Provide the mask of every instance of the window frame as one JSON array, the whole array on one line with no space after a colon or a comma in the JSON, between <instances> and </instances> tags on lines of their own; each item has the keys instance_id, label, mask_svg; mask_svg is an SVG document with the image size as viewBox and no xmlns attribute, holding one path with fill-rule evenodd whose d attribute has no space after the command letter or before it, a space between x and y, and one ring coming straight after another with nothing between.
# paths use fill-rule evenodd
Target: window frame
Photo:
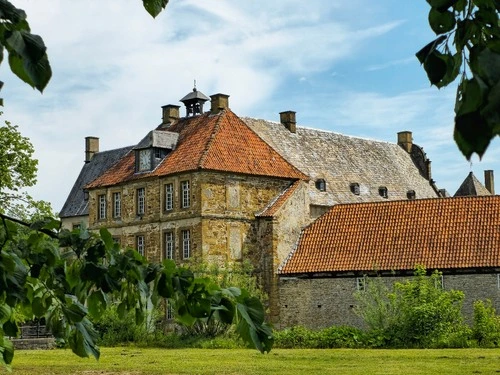
<instances>
[{"instance_id":1,"label":"window frame","mask_svg":"<svg viewBox=\"0 0 500 375\"><path fill-rule=\"evenodd\" d=\"M164 253L165 259L174 259L175 255L175 235L173 231L165 231L163 236L164 242L163 240L164 246ZM167 236L171 237L169 241L167 241Z\"/></svg>"},{"instance_id":2,"label":"window frame","mask_svg":"<svg viewBox=\"0 0 500 375\"><path fill-rule=\"evenodd\" d=\"M113 213L113 218L121 218L121 192L113 192L112 194L113 210L112 215Z\"/></svg>"},{"instance_id":3,"label":"window frame","mask_svg":"<svg viewBox=\"0 0 500 375\"><path fill-rule=\"evenodd\" d=\"M407 193L407 199L410 200L415 200L416 198L416 194L415 190L408 190Z\"/></svg>"},{"instance_id":4,"label":"window frame","mask_svg":"<svg viewBox=\"0 0 500 375\"><path fill-rule=\"evenodd\" d=\"M320 178L315 181L315 186L318 191L322 192L326 192L326 183L325 179L321 178Z\"/></svg>"},{"instance_id":5,"label":"window frame","mask_svg":"<svg viewBox=\"0 0 500 375\"><path fill-rule=\"evenodd\" d=\"M165 198L164 210L167 211L172 211L174 208L174 184L175 183L171 182L169 183L164 184ZM170 187L172 191L169 191L168 187Z\"/></svg>"},{"instance_id":6,"label":"window frame","mask_svg":"<svg viewBox=\"0 0 500 375\"><path fill-rule=\"evenodd\" d=\"M190 182L189 180L184 180L180 182L181 190L180 188L181 208L184 209L189 208L191 205L190 193L191 189Z\"/></svg>"},{"instance_id":7,"label":"window frame","mask_svg":"<svg viewBox=\"0 0 500 375\"><path fill-rule=\"evenodd\" d=\"M360 195L360 184L358 183L351 183L350 186L350 191L355 195Z\"/></svg>"},{"instance_id":8,"label":"window frame","mask_svg":"<svg viewBox=\"0 0 500 375\"><path fill-rule=\"evenodd\" d=\"M356 277L356 289L358 292L362 292L366 291L366 277L364 276L362 277Z\"/></svg>"},{"instance_id":9,"label":"window frame","mask_svg":"<svg viewBox=\"0 0 500 375\"><path fill-rule=\"evenodd\" d=\"M378 192L381 197L385 199L388 199L388 191L387 187L383 186L381 186L378 188Z\"/></svg>"},{"instance_id":10,"label":"window frame","mask_svg":"<svg viewBox=\"0 0 500 375\"><path fill-rule=\"evenodd\" d=\"M145 236L143 235L136 235L136 249L139 254L144 257L145 255Z\"/></svg>"},{"instance_id":11,"label":"window frame","mask_svg":"<svg viewBox=\"0 0 500 375\"><path fill-rule=\"evenodd\" d=\"M182 255L182 259L187 259L191 258L191 233L190 229L182 229L181 232Z\"/></svg>"},{"instance_id":12,"label":"window frame","mask_svg":"<svg viewBox=\"0 0 500 375\"><path fill-rule=\"evenodd\" d=\"M136 213L138 216L142 216L146 213L145 208L146 210L146 191L145 187L141 187L136 189Z\"/></svg>"},{"instance_id":13,"label":"window frame","mask_svg":"<svg viewBox=\"0 0 500 375\"><path fill-rule=\"evenodd\" d=\"M106 209L107 207L106 194L99 194L98 197L98 220L105 220L106 218Z\"/></svg>"}]
</instances>

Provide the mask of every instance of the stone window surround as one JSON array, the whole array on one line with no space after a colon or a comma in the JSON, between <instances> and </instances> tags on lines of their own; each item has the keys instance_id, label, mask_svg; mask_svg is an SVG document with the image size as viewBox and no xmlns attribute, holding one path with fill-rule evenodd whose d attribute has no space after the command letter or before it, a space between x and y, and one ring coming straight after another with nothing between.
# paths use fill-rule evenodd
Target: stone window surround
<instances>
[{"instance_id":1,"label":"stone window surround","mask_svg":"<svg viewBox=\"0 0 500 375\"><path fill-rule=\"evenodd\" d=\"M136 204L135 206L136 210L136 214L137 216L141 216L145 215L146 211L146 187L142 186L144 187L140 187L136 188L135 194Z\"/></svg>"},{"instance_id":2,"label":"stone window surround","mask_svg":"<svg viewBox=\"0 0 500 375\"><path fill-rule=\"evenodd\" d=\"M121 218L122 198L122 194L121 190L117 190L113 191L112 189L111 193L112 199L112 214L114 219L118 219Z\"/></svg>"}]
</instances>

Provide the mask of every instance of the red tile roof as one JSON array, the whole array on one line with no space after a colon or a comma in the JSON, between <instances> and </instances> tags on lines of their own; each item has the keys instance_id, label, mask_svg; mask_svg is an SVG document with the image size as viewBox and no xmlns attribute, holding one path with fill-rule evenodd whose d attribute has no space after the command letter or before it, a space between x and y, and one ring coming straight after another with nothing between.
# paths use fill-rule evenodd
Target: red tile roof
<instances>
[{"instance_id":1,"label":"red tile roof","mask_svg":"<svg viewBox=\"0 0 500 375\"><path fill-rule=\"evenodd\" d=\"M179 133L179 138L176 148L160 163L156 169L148 173L135 173L135 157L133 152L129 153L114 166L86 187L91 188L108 186L124 182L152 176L163 176L171 174L202 169L273 177L297 179L309 179L306 175L289 163L264 141L230 110L226 109L215 115L208 113L194 117L180 119L166 130Z\"/></svg>"},{"instance_id":2,"label":"red tile roof","mask_svg":"<svg viewBox=\"0 0 500 375\"><path fill-rule=\"evenodd\" d=\"M297 247L280 270L281 274L314 273L329 272L333 273L370 271L411 270L418 264L431 269L460 269L490 267L500 267L500 196L481 196L475 197L441 198L377 203L343 204L335 206L328 212L304 230Z\"/></svg>"}]
</instances>

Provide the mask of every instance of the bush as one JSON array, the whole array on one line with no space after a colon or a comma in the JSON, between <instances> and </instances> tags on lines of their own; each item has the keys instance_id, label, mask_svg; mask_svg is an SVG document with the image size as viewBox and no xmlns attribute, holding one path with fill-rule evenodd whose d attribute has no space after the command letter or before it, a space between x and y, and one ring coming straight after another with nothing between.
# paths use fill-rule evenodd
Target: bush
<instances>
[{"instance_id":1,"label":"bush","mask_svg":"<svg viewBox=\"0 0 500 375\"><path fill-rule=\"evenodd\" d=\"M363 347L364 334L362 330L353 327L343 326L333 326L325 329L314 331L300 326L296 326L291 328L275 332L275 339L274 346L278 348L304 348L311 349L334 348L356 348Z\"/></svg>"},{"instance_id":2,"label":"bush","mask_svg":"<svg viewBox=\"0 0 500 375\"><path fill-rule=\"evenodd\" d=\"M476 301L474 304L473 323L472 332L472 337L480 347L498 347L500 343L500 318L496 313L496 311L489 299L484 302L482 301Z\"/></svg>"},{"instance_id":3,"label":"bush","mask_svg":"<svg viewBox=\"0 0 500 375\"><path fill-rule=\"evenodd\" d=\"M464 296L462 292L453 290L447 291L442 288L441 281L441 274L437 271L427 277L425 268L417 267L415 271L415 277L403 283L394 283L391 290L385 286L381 279L369 280L367 291L357 293L356 297L359 305L356 311L363 319L370 330L368 340L372 346L395 347L435 347L446 342L454 343L467 341L467 333L461 312L462 303Z\"/></svg>"}]
</instances>

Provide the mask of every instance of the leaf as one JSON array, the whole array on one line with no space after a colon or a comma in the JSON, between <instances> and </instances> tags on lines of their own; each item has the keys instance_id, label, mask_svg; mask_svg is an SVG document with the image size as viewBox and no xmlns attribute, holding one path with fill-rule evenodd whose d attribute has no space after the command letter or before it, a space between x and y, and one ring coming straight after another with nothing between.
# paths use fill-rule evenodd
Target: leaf
<instances>
[{"instance_id":1,"label":"leaf","mask_svg":"<svg viewBox=\"0 0 500 375\"><path fill-rule=\"evenodd\" d=\"M487 148L493 135L493 134L485 119L481 114L479 110L467 113L460 115L456 115L455 120L454 139L461 152L465 155L469 160L473 153L477 153L481 158Z\"/></svg>"},{"instance_id":2,"label":"leaf","mask_svg":"<svg viewBox=\"0 0 500 375\"><path fill-rule=\"evenodd\" d=\"M2 348L2 354L3 360L7 365L11 364L14 356L14 347L12 342L6 338L4 336L3 341L1 346Z\"/></svg>"},{"instance_id":3,"label":"leaf","mask_svg":"<svg viewBox=\"0 0 500 375\"><path fill-rule=\"evenodd\" d=\"M66 304L62 304L62 309L63 313L69 322L75 323L79 323L84 319L87 314L87 309L73 296L66 296Z\"/></svg>"},{"instance_id":4,"label":"leaf","mask_svg":"<svg viewBox=\"0 0 500 375\"><path fill-rule=\"evenodd\" d=\"M143 3L144 7L149 14L154 18L164 9L165 9L167 5L169 0L143 0Z\"/></svg>"},{"instance_id":5,"label":"leaf","mask_svg":"<svg viewBox=\"0 0 500 375\"><path fill-rule=\"evenodd\" d=\"M432 53L446 40L446 36L442 35L430 43L429 43L416 53L416 56L421 64L423 64L426 60L428 56Z\"/></svg>"},{"instance_id":6,"label":"leaf","mask_svg":"<svg viewBox=\"0 0 500 375\"><path fill-rule=\"evenodd\" d=\"M87 300L87 304L89 313L92 318L99 318L103 314L106 309L107 305L106 299L107 299L102 290L97 290L92 292Z\"/></svg>"},{"instance_id":7,"label":"leaf","mask_svg":"<svg viewBox=\"0 0 500 375\"><path fill-rule=\"evenodd\" d=\"M107 251L111 251L113 249L114 245L114 241L110 232L105 228L101 228L99 232L100 234L100 236L104 243L105 247Z\"/></svg>"},{"instance_id":8,"label":"leaf","mask_svg":"<svg viewBox=\"0 0 500 375\"><path fill-rule=\"evenodd\" d=\"M453 30L456 24L455 16L452 11L447 11L441 12L435 8L431 8L428 19L430 25L432 29L437 35L446 33Z\"/></svg>"},{"instance_id":9,"label":"leaf","mask_svg":"<svg viewBox=\"0 0 500 375\"><path fill-rule=\"evenodd\" d=\"M434 85L438 86L447 73L448 69L448 65L443 54L436 50L429 54L424 63L424 68L427 74L429 81Z\"/></svg>"},{"instance_id":10,"label":"leaf","mask_svg":"<svg viewBox=\"0 0 500 375\"><path fill-rule=\"evenodd\" d=\"M18 333L19 333L19 329L17 325L14 321L9 320L3 324L3 330L5 335L12 337L17 337Z\"/></svg>"},{"instance_id":11,"label":"leaf","mask_svg":"<svg viewBox=\"0 0 500 375\"><path fill-rule=\"evenodd\" d=\"M479 52L477 58L477 73L486 83L490 87L495 86L500 80L500 53L495 52L488 48L485 48Z\"/></svg>"},{"instance_id":12,"label":"leaf","mask_svg":"<svg viewBox=\"0 0 500 375\"><path fill-rule=\"evenodd\" d=\"M81 322L74 324L75 329L71 333L69 340L70 347L74 353L81 357L87 357L91 355L98 359L100 356L100 352L98 347L95 342L99 336L88 319L85 319Z\"/></svg>"}]
</instances>

